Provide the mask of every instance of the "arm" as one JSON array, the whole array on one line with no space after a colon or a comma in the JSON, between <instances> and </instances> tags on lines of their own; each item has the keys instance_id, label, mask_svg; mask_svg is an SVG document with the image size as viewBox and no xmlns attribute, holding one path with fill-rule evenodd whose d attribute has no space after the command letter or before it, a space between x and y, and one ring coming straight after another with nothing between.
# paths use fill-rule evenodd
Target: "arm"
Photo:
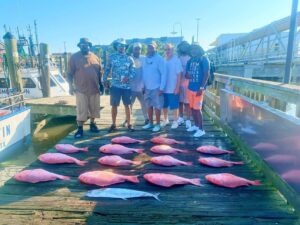
<instances>
[{"instance_id":1,"label":"arm","mask_svg":"<svg viewBox=\"0 0 300 225\"><path fill-rule=\"evenodd\" d=\"M129 69L129 74L128 78L126 77L124 77L122 81L123 83L127 83L131 81L136 75L136 73L134 61L132 57L130 57L128 58L130 62Z\"/></svg>"},{"instance_id":2,"label":"arm","mask_svg":"<svg viewBox=\"0 0 300 225\"><path fill-rule=\"evenodd\" d=\"M164 60L162 57L159 62L159 71L161 75L160 91L160 94L162 94L166 85L167 79L166 69L166 65Z\"/></svg>"},{"instance_id":3,"label":"arm","mask_svg":"<svg viewBox=\"0 0 300 225\"><path fill-rule=\"evenodd\" d=\"M191 78L190 74L189 70L190 72L190 65L191 61L190 63L191 60L192 59L188 60L186 67L186 72L185 77L186 79L190 79Z\"/></svg>"},{"instance_id":4,"label":"arm","mask_svg":"<svg viewBox=\"0 0 300 225\"><path fill-rule=\"evenodd\" d=\"M175 91L174 89L174 94L177 94L175 95L179 94L180 87L182 75L183 72L182 65L179 59L178 60L176 66L177 79L176 86Z\"/></svg>"},{"instance_id":5,"label":"arm","mask_svg":"<svg viewBox=\"0 0 300 225\"><path fill-rule=\"evenodd\" d=\"M200 88L197 93L196 95L198 96L202 95L203 91L208 79L209 75L209 70L210 70L209 66L209 62L207 58L205 56L202 61L202 69L204 77L203 76L202 82L200 86Z\"/></svg>"},{"instance_id":6,"label":"arm","mask_svg":"<svg viewBox=\"0 0 300 225\"><path fill-rule=\"evenodd\" d=\"M106 63L105 70L104 69L104 74L103 78L105 87L108 88L108 83L107 79L110 73L111 73L111 69L112 67L110 57L109 57Z\"/></svg>"},{"instance_id":7,"label":"arm","mask_svg":"<svg viewBox=\"0 0 300 225\"><path fill-rule=\"evenodd\" d=\"M69 91L70 95L73 95L75 90L73 83L74 79L74 77L76 69L74 61L74 57L71 57L69 61L68 65L67 80L69 84Z\"/></svg>"}]
</instances>

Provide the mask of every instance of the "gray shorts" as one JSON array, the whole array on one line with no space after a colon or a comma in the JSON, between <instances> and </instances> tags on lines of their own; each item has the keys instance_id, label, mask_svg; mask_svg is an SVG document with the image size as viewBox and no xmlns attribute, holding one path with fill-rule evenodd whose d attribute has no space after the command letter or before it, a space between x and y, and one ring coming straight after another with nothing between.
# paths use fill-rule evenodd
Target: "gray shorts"
<instances>
[{"instance_id":1,"label":"gray shorts","mask_svg":"<svg viewBox=\"0 0 300 225\"><path fill-rule=\"evenodd\" d=\"M161 109L163 108L164 98L163 100L163 95L159 95L159 89L155 89L151 90L147 89L145 91L145 96L144 94L145 101L147 108L153 107L157 109Z\"/></svg>"},{"instance_id":2,"label":"gray shorts","mask_svg":"<svg viewBox=\"0 0 300 225\"><path fill-rule=\"evenodd\" d=\"M119 106L121 98L124 105L127 106L131 104L131 90L129 89L125 89L112 86L110 89L110 102L111 106Z\"/></svg>"}]
</instances>

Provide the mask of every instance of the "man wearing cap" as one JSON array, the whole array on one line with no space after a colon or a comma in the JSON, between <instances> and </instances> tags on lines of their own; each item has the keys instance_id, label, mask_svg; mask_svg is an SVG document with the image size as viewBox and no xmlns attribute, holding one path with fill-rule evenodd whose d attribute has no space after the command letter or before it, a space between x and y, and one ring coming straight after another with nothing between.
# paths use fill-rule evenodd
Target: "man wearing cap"
<instances>
[{"instance_id":1,"label":"man wearing cap","mask_svg":"<svg viewBox=\"0 0 300 225\"><path fill-rule=\"evenodd\" d=\"M186 130L190 132L195 132L193 136L196 137L201 137L206 133L203 129L203 125L202 108L206 85L207 87L207 79L208 81L210 67L208 58L205 55L205 53L202 47L196 44L191 44L191 59L187 62L186 73L186 77L189 81L187 94L189 103L194 121L195 125Z\"/></svg>"},{"instance_id":2,"label":"man wearing cap","mask_svg":"<svg viewBox=\"0 0 300 225\"><path fill-rule=\"evenodd\" d=\"M81 138L83 135L83 125L86 120L90 117L90 132L99 132L95 122L95 118L100 118L100 93L99 89L101 84L102 74L102 69L100 61L98 57L90 51L92 44L87 38L81 38L77 46L80 48L80 51L72 55L69 61L68 74L68 80L70 89L70 93L72 96L75 92L76 98L77 121L78 129L73 137L77 138Z\"/></svg>"},{"instance_id":3,"label":"man wearing cap","mask_svg":"<svg viewBox=\"0 0 300 225\"><path fill-rule=\"evenodd\" d=\"M165 61L156 51L157 45L154 41L147 45L147 54L142 64L143 80L145 88L145 101L148 109L149 123L142 128L145 129L149 129L151 128L153 132L157 132L161 129L160 122L161 109L163 108L163 94L166 84L166 68ZM156 124L153 128L153 108L155 111L156 120Z\"/></svg>"},{"instance_id":4,"label":"man wearing cap","mask_svg":"<svg viewBox=\"0 0 300 225\"><path fill-rule=\"evenodd\" d=\"M112 124L110 128L109 127L109 132L116 130L116 125L117 109L120 103L121 98L124 105L125 106L126 120L128 124L128 131L134 131L134 130L131 124L130 112L131 96L131 89L130 84L135 75L135 68L133 58L125 54L125 49L128 47L124 39L119 39L113 42L113 46L116 51L116 53L111 54L108 59L105 70L104 77L105 86L108 87L108 83L107 80L109 75L111 74L110 102L112 108L111 112L112 116Z\"/></svg>"}]
</instances>

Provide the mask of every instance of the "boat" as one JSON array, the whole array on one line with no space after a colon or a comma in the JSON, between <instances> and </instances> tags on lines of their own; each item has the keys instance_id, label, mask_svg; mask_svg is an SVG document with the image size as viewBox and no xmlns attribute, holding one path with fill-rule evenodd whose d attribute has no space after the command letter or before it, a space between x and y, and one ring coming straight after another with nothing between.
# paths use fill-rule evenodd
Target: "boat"
<instances>
[{"instance_id":1,"label":"boat","mask_svg":"<svg viewBox=\"0 0 300 225\"><path fill-rule=\"evenodd\" d=\"M24 98L29 99L35 98L39 98L43 97L41 85L41 77L38 70L35 68L21 68L22 79L24 92ZM51 68L50 73L50 97L63 96L69 96L69 86L67 82L60 72L58 68ZM4 97L8 95L8 92L11 92L9 79L4 72L0 73L0 97Z\"/></svg>"},{"instance_id":2,"label":"boat","mask_svg":"<svg viewBox=\"0 0 300 225\"><path fill-rule=\"evenodd\" d=\"M5 156L15 149L22 145L26 144L30 139L31 126L30 121L31 116L30 115L30 107L25 106L24 101L24 95L16 93L0 99L0 158Z\"/></svg>"}]
</instances>

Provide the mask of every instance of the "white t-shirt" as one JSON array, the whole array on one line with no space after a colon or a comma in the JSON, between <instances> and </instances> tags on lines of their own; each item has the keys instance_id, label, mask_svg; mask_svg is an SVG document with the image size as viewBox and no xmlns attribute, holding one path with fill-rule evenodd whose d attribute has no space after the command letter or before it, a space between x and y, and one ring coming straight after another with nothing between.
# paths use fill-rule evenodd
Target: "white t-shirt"
<instances>
[{"instance_id":1,"label":"white t-shirt","mask_svg":"<svg viewBox=\"0 0 300 225\"><path fill-rule=\"evenodd\" d=\"M176 87L178 76L183 70L181 62L177 56L174 56L170 59L166 59L166 74L167 80L166 85L164 91L164 93L174 93Z\"/></svg>"}]
</instances>

